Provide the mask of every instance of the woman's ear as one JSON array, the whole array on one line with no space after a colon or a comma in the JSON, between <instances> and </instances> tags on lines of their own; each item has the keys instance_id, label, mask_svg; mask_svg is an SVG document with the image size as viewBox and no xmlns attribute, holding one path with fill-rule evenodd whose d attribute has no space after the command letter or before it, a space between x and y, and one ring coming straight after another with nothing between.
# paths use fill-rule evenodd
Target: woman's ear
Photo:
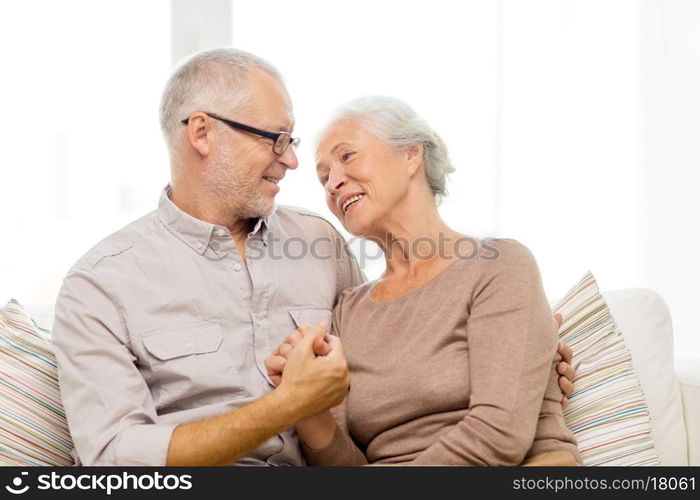
<instances>
[{"instance_id":1,"label":"woman's ear","mask_svg":"<svg viewBox=\"0 0 700 500\"><path fill-rule=\"evenodd\" d=\"M204 113L196 113L191 115L187 124L186 135L187 139L193 148L203 156L208 156L210 149L210 132L212 132L212 126L211 122Z\"/></svg>"},{"instance_id":2,"label":"woman's ear","mask_svg":"<svg viewBox=\"0 0 700 500\"><path fill-rule=\"evenodd\" d=\"M423 163L423 145L418 144L410 147L405 151L407 163L407 171L410 177L412 177L418 172L420 167Z\"/></svg>"}]
</instances>

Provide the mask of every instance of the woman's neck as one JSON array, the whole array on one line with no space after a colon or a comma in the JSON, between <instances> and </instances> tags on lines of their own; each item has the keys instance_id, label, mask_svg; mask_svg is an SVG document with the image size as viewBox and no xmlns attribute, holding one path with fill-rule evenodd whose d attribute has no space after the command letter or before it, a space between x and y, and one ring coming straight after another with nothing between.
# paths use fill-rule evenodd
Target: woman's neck
<instances>
[{"instance_id":1,"label":"woman's neck","mask_svg":"<svg viewBox=\"0 0 700 500\"><path fill-rule=\"evenodd\" d=\"M396 207L384 217L380 232L369 237L381 247L385 255L386 267L383 279L416 275L425 268L439 265L440 260L444 264L453 259L455 255L455 245L462 236L447 226L440 216L432 198L428 203L405 203L401 206Z\"/></svg>"}]
</instances>

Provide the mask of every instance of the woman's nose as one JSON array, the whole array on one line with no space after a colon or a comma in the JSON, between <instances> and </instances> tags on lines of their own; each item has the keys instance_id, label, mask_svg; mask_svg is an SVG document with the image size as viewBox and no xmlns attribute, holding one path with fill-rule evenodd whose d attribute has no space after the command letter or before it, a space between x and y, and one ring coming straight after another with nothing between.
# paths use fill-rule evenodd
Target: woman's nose
<instances>
[{"instance_id":1,"label":"woman's nose","mask_svg":"<svg viewBox=\"0 0 700 500\"><path fill-rule=\"evenodd\" d=\"M347 179L344 175L336 173L329 173L329 178L326 184L326 188L330 194L334 194L338 192L340 188L344 185Z\"/></svg>"}]
</instances>

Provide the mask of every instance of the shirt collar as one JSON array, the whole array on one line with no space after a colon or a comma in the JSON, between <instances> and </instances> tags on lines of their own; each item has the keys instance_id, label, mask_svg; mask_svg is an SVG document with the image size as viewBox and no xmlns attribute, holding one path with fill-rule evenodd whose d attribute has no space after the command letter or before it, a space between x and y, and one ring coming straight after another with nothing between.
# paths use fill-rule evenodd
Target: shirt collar
<instances>
[{"instance_id":1,"label":"shirt collar","mask_svg":"<svg viewBox=\"0 0 700 500\"><path fill-rule=\"evenodd\" d=\"M221 234L221 230L228 231L225 227L209 223L196 218L183 211L170 200L171 188L169 183L164 189L158 202L158 217L177 237L201 255L205 253L214 234ZM267 245L269 229L273 215L259 218L249 236L255 235L259 233L264 244Z\"/></svg>"}]
</instances>

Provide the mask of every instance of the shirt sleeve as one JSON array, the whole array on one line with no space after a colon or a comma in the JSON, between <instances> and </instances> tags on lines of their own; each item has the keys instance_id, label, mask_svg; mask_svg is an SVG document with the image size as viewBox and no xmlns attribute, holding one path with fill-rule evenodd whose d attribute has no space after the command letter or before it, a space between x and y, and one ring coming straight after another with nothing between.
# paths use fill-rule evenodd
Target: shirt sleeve
<instances>
[{"instance_id":1,"label":"shirt sleeve","mask_svg":"<svg viewBox=\"0 0 700 500\"><path fill-rule=\"evenodd\" d=\"M467 325L468 358L470 370L471 395L467 415L414 459L414 465L516 465L522 462L532 444L557 345L557 328L544 292L539 271L534 258L526 247L514 240L495 240L490 244L497 250L490 260L480 260L482 269L474 290Z\"/></svg>"},{"instance_id":2,"label":"shirt sleeve","mask_svg":"<svg viewBox=\"0 0 700 500\"><path fill-rule=\"evenodd\" d=\"M336 294L338 294L343 290L350 287L355 287L367 281L355 257L350 250L346 240L333 228L333 237L336 243L336 248L340 249L338 261L338 272Z\"/></svg>"},{"instance_id":3,"label":"shirt sleeve","mask_svg":"<svg viewBox=\"0 0 700 500\"><path fill-rule=\"evenodd\" d=\"M100 281L93 273L86 270L74 269L67 275L57 300L53 340L58 366L59 384L70 431L80 463L86 465L163 466L166 462L169 443L175 425L158 424L158 417L150 391L136 364L136 358L130 348L129 341L118 303L109 291L106 283Z\"/></svg>"}]
</instances>

